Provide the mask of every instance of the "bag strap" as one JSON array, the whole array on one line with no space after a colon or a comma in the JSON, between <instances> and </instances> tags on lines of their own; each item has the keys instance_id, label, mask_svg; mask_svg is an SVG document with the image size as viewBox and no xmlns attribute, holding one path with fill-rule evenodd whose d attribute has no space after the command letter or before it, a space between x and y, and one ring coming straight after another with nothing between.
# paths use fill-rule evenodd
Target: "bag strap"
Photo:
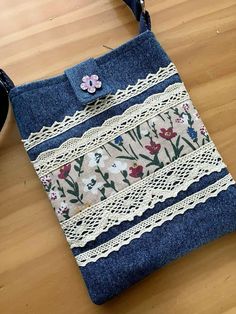
<instances>
[{"instance_id":1,"label":"bag strap","mask_svg":"<svg viewBox=\"0 0 236 314\"><path fill-rule=\"evenodd\" d=\"M151 30L151 21L150 16L148 12L145 8L145 0L123 0L129 7L133 12L134 16L135 16L137 21L139 21L139 29L140 33L144 32L148 30Z\"/></svg>"},{"instance_id":2,"label":"bag strap","mask_svg":"<svg viewBox=\"0 0 236 314\"><path fill-rule=\"evenodd\" d=\"M1 130L6 119L8 111L9 103L8 94L10 90L14 87L14 83L12 81L5 72L1 69L0 70L0 130Z\"/></svg>"}]
</instances>

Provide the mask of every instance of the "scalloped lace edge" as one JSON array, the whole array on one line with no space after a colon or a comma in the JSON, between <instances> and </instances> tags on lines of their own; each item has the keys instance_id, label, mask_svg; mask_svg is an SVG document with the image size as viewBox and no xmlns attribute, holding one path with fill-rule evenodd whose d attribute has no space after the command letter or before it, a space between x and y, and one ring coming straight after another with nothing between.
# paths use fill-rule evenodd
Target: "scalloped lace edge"
<instances>
[{"instance_id":1,"label":"scalloped lace edge","mask_svg":"<svg viewBox=\"0 0 236 314\"><path fill-rule=\"evenodd\" d=\"M171 197L176 197L180 191L185 191L191 184L200 180L205 175L215 172L219 172L226 167L221 158L213 142L211 142L178 159L170 164L139 181L109 197L105 200L85 209L67 220L61 223L61 226L71 247L84 246L89 242L94 240L101 234L124 221L132 221L136 216L140 216L148 209L154 207L157 202L162 202Z\"/></svg>"},{"instance_id":2,"label":"scalloped lace edge","mask_svg":"<svg viewBox=\"0 0 236 314\"><path fill-rule=\"evenodd\" d=\"M229 186L230 186L236 183L229 173L228 175L220 179L213 184L202 190L197 192L177 203L171 206L141 222L127 230L123 232L119 235L114 238L95 248L78 255L74 257L80 267L85 266L89 263L94 262L109 255L113 252L118 251L124 246L128 244L135 239L139 239L144 233L151 232L155 228L160 226L167 221L171 221L178 215L183 214L190 209L194 209L197 205L201 203L205 203L209 198L215 197L222 191L227 190Z\"/></svg>"},{"instance_id":3,"label":"scalloped lace edge","mask_svg":"<svg viewBox=\"0 0 236 314\"><path fill-rule=\"evenodd\" d=\"M87 105L85 109L81 111L77 111L71 116L65 116L62 121L55 121L51 126L47 127L44 126L39 132L35 132L31 133L27 139L23 139L24 146L27 151L31 149L37 145L62 133L67 131L72 128L84 122L90 118L95 116L115 106L136 96L152 87L157 84L178 73L176 68L174 64L170 63L167 67L160 67L157 73L153 74L149 73L145 79L139 79L135 85L130 85L124 90L119 90L113 95L109 95L102 99L98 99L94 104Z\"/></svg>"},{"instance_id":4,"label":"scalloped lace edge","mask_svg":"<svg viewBox=\"0 0 236 314\"><path fill-rule=\"evenodd\" d=\"M156 115L189 99L189 95L183 83L176 83L167 87L164 92L149 96L142 104L137 104L130 107L120 115L118 115L106 120L101 126L92 128L85 132L81 138L71 138L67 140L57 148L51 149L43 152L32 162L39 177L41 177L69 162L105 144L121 134L130 130Z\"/></svg>"}]
</instances>

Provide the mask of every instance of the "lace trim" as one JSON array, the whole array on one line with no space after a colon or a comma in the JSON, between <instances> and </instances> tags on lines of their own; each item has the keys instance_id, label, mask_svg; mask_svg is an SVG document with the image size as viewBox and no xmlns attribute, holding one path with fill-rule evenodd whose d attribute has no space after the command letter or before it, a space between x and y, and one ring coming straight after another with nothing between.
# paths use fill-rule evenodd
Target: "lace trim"
<instances>
[{"instance_id":1,"label":"lace trim","mask_svg":"<svg viewBox=\"0 0 236 314\"><path fill-rule=\"evenodd\" d=\"M212 141L197 150L178 159L160 170L137 182L97 204L85 209L67 220L61 223L62 228L71 247L83 246L90 241L95 240L101 233L105 232L114 225L117 225L124 221L129 221L133 220L135 216L140 216L149 208L153 208L156 203L165 201L167 198L174 197L181 191L186 190L192 183L200 180L200 178L215 171L221 171L225 166Z\"/></svg>"},{"instance_id":2,"label":"lace trim","mask_svg":"<svg viewBox=\"0 0 236 314\"><path fill-rule=\"evenodd\" d=\"M171 220L178 215L183 214L190 209L194 209L197 205L201 203L205 203L208 199L216 196L222 191L227 190L227 188L235 183L233 179L229 173L223 178L219 180L213 184L202 190L169 207L132 227L114 238L99 246L86 252L76 256L76 260L79 266L86 266L88 263L95 262L101 258L106 257L113 252L118 250L125 245L128 245L131 241L135 239L139 239L144 233L151 232L155 228L162 225L165 222Z\"/></svg>"},{"instance_id":3,"label":"lace trim","mask_svg":"<svg viewBox=\"0 0 236 314\"><path fill-rule=\"evenodd\" d=\"M26 150L29 150L37 145L62 133L72 128L77 125L82 123L92 117L97 115L106 110L121 103L138 95L152 87L157 84L163 81L177 73L177 69L173 63L170 63L167 67L159 69L157 73L153 74L149 74L145 79L139 79L135 85L130 85L124 90L117 90L116 94L112 95L109 95L103 99L98 99L93 105L89 105L82 111L76 111L73 116L65 116L62 122L56 121L49 127L43 127L39 132L31 133L27 139L22 140L24 144Z\"/></svg>"},{"instance_id":4,"label":"lace trim","mask_svg":"<svg viewBox=\"0 0 236 314\"><path fill-rule=\"evenodd\" d=\"M71 138L64 142L60 147L43 152L38 156L36 160L32 162L37 173L41 177L69 162L103 145L112 140L119 135L133 128L160 113L189 99L189 95L184 86L183 83L175 83L174 85L168 86L164 92L153 95L147 98L142 105L138 104L128 108L123 114L113 117L105 121L102 126L92 128L85 132L81 138Z\"/></svg>"}]
</instances>

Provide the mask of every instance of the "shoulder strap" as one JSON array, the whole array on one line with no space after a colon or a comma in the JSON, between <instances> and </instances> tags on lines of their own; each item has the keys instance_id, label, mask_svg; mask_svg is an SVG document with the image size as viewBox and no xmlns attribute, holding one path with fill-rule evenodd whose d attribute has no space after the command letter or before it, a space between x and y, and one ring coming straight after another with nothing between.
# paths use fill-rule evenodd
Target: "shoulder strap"
<instances>
[{"instance_id":1,"label":"shoulder strap","mask_svg":"<svg viewBox=\"0 0 236 314\"><path fill-rule=\"evenodd\" d=\"M12 81L5 72L1 69L0 70L0 130L1 130L6 119L8 111L9 104L8 95L9 91L14 87L14 85Z\"/></svg>"},{"instance_id":2,"label":"shoulder strap","mask_svg":"<svg viewBox=\"0 0 236 314\"><path fill-rule=\"evenodd\" d=\"M139 26L140 32L141 33L147 30L151 30L151 21L150 16L148 12L145 8L145 0L123 0L130 8L135 16L137 21L139 21L140 28Z\"/></svg>"}]
</instances>

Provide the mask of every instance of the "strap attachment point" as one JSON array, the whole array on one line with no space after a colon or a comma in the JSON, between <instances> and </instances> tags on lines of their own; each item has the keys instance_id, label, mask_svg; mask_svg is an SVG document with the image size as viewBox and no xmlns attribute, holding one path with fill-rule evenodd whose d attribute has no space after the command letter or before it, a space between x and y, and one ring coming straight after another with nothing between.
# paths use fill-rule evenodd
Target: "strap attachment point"
<instances>
[{"instance_id":1,"label":"strap attachment point","mask_svg":"<svg viewBox=\"0 0 236 314\"><path fill-rule=\"evenodd\" d=\"M145 14L146 10L145 4L145 0L140 0L140 4L142 9L142 13Z\"/></svg>"}]
</instances>

